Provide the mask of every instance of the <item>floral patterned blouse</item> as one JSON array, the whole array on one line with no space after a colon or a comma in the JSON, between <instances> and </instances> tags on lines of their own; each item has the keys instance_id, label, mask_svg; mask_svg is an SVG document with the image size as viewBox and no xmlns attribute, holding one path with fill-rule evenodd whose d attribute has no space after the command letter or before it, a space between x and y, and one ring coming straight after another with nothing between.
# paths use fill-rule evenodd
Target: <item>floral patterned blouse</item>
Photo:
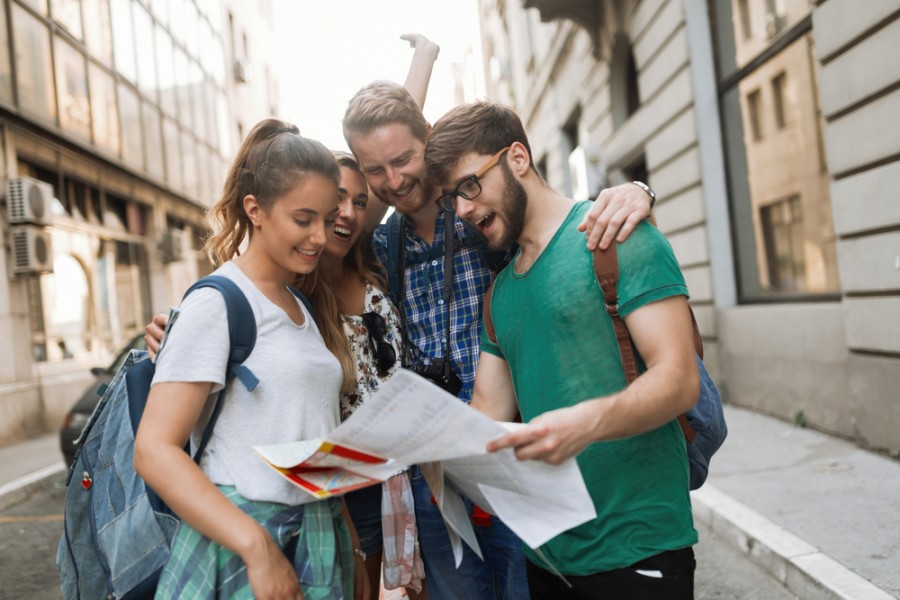
<instances>
[{"instance_id":1,"label":"floral patterned blouse","mask_svg":"<svg viewBox=\"0 0 900 600\"><path fill-rule=\"evenodd\" d=\"M390 378L400 366L401 350L401 342L399 314L386 294L368 282L367 285L364 312L373 312L382 316L386 324L385 341L394 348L396 360L384 376L379 376L376 360L369 339L369 333L360 315L343 315L343 323L344 331L350 343L351 350L356 358L357 370L357 385L355 390L349 394L341 394L340 403L340 416L342 421L349 417L356 408L376 391L380 383Z\"/></svg>"}]
</instances>

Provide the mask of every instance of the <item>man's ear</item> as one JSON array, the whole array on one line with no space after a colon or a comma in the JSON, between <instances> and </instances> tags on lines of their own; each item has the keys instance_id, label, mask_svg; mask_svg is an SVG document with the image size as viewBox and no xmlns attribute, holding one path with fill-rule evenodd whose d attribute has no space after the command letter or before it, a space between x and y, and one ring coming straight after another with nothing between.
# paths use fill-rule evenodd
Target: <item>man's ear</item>
<instances>
[{"instance_id":1,"label":"man's ear","mask_svg":"<svg viewBox=\"0 0 900 600\"><path fill-rule=\"evenodd\" d=\"M432 129L432 125L428 122L426 122L425 127L425 140L427 141L430 136Z\"/></svg>"},{"instance_id":2,"label":"man's ear","mask_svg":"<svg viewBox=\"0 0 900 600\"><path fill-rule=\"evenodd\" d=\"M522 143L517 141L512 143L508 152L506 160L511 171L515 173L520 177L524 177L527 173L531 166L531 157L526 147Z\"/></svg>"},{"instance_id":3,"label":"man's ear","mask_svg":"<svg viewBox=\"0 0 900 600\"><path fill-rule=\"evenodd\" d=\"M254 195L248 194L243 199L243 208L248 217L248 218L254 227L259 226L261 219L262 208Z\"/></svg>"}]
</instances>

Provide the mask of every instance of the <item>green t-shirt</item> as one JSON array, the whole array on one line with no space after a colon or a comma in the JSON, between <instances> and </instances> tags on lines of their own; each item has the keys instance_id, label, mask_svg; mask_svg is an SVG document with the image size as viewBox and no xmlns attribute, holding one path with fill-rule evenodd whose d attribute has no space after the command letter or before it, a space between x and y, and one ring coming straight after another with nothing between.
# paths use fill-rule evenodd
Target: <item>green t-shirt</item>
<instances>
[{"instance_id":1,"label":"green t-shirt","mask_svg":"<svg viewBox=\"0 0 900 600\"><path fill-rule=\"evenodd\" d=\"M578 202L535 263L525 273L515 273L515 260L497 277L490 306L498 343L491 343L482 330L482 349L508 361L522 418L526 422L545 412L620 391L627 386L611 321L605 310L602 293L593 271L592 255L585 248L585 236L575 229L590 205ZM540 548L562 574L585 575L624 567L661 552L687 547L698 542L691 515L685 440L675 419L655 430L625 439L590 444L576 458L598 514L597 518L563 533ZM687 295L686 285L668 241L653 226L642 222L618 249L620 275L618 286L620 313L626 315L651 302L677 295ZM543 562L532 550L525 548L530 559L540 566Z\"/></svg>"}]
</instances>

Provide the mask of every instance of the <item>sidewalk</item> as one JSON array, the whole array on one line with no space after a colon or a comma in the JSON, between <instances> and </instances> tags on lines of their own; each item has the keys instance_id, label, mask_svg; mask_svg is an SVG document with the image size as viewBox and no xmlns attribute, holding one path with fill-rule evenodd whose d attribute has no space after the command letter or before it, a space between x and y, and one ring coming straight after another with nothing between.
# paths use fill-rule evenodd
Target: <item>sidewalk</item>
<instances>
[{"instance_id":1,"label":"sidewalk","mask_svg":"<svg viewBox=\"0 0 900 600\"><path fill-rule=\"evenodd\" d=\"M900 595L900 462L860 449L848 442L807 429L799 429L773 418L730 406L725 409L730 432L725 444L713 459L711 475L705 486L692 494L695 518L754 560L801 599L889 600ZM53 434L0 449L0 510L27 495L28 491L65 470L58 447L58 436Z\"/></svg>"},{"instance_id":2,"label":"sidewalk","mask_svg":"<svg viewBox=\"0 0 900 600\"><path fill-rule=\"evenodd\" d=\"M900 462L860 449L851 443L730 405L725 411L730 435L712 461L710 479L700 490L692 493L695 517L762 566L800 598L823 599L881 600L900 597Z\"/></svg>"}]
</instances>

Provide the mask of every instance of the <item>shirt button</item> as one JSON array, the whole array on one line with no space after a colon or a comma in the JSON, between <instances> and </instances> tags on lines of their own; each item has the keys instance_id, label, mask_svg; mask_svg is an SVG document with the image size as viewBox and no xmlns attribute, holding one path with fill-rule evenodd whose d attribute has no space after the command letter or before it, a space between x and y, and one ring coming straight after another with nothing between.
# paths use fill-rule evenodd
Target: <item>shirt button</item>
<instances>
[{"instance_id":1,"label":"shirt button","mask_svg":"<svg viewBox=\"0 0 900 600\"><path fill-rule=\"evenodd\" d=\"M437 266L438 262L437 260L432 260L431 264L433 265L431 266Z\"/></svg>"},{"instance_id":2,"label":"shirt button","mask_svg":"<svg viewBox=\"0 0 900 600\"><path fill-rule=\"evenodd\" d=\"M445 304L444 303L444 301L442 298L438 300L438 304L441 305Z\"/></svg>"},{"instance_id":3,"label":"shirt button","mask_svg":"<svg viewBox=\"0 0 900 600\"><path fill-rule=\"evenodd\" d=\"M446 337L442 337L441 340L442 343L446 343L447 341Z\"/></svg>"}]
</instances>

